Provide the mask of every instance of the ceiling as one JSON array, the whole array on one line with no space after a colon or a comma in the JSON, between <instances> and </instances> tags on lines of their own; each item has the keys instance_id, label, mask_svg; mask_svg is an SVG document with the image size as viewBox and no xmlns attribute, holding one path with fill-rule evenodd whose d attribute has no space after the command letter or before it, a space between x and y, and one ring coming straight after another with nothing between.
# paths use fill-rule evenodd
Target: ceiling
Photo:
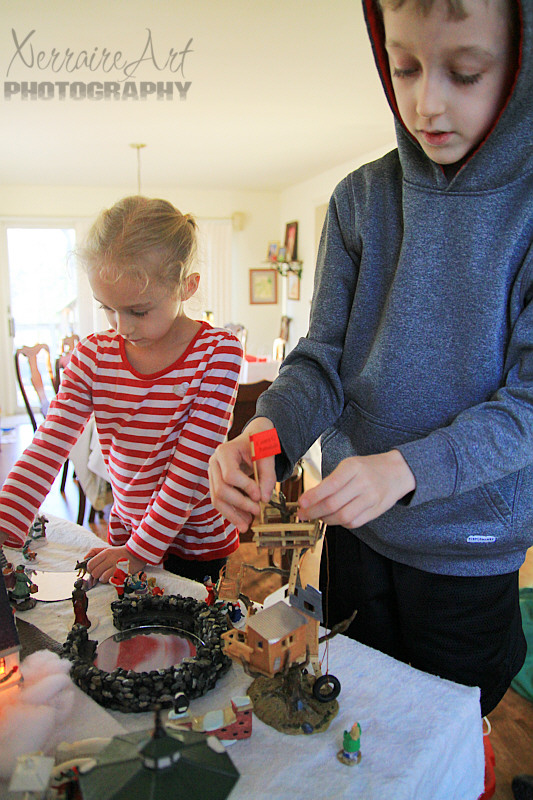
<instances>
[{"instance_id":1,"label":"ceiling","mask_svg":"<svg viewBox=\"0 0 533 800\"><path fill-rule=\"evenodd\" d=\"M374 67L359 0L80 0L4 0L0 14L0 68L3 85L0 95L0 180L7 185L137 186L137 153L129 144L142 143L148 145L140 152L142 185L222 189L279 190L394 141L393 123ZM158 81L164 87L173 83L173 99L156 99ZM106 83L121 99L98 97ZM186 99L180 100L176 83L181 83ZM154 88L156 93L141 99L140 94Z\"/></svg>"}]
</instances>

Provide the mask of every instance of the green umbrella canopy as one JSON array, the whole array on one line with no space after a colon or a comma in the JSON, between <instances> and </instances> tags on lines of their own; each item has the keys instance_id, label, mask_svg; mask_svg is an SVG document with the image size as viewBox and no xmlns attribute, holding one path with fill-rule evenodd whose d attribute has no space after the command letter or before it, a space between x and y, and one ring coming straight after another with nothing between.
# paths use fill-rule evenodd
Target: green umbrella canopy
<instances>
[{"instance_id":1,"label":"green umbrella canopy","mask_svg":"<svg viewBox=\"0 0 533 800\"><path fill-rule=\"evenodd\" d=\"M142 731L115 737L105 749L95 757L96 764L80 774L79 779L83 800L197 800L223 800L228 796L240 775L226 752L215 752L204 735L188 731L168 733L156 720L156 727L151 737L147 739L148 731Z\"/></svg>"}]
</instances>

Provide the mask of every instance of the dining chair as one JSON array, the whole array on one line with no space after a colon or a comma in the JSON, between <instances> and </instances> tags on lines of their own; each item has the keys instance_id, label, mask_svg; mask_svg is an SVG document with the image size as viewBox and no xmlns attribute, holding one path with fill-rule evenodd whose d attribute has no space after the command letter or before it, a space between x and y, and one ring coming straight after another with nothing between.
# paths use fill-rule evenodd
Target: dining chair
<instances>
[{"instance_id":1,"label":"dining chair","mask_svg":"<svg viewBox=\"0 0 533 800\"><path fill-rule=\"evenodd\" d=\"M61 351L55 360L54 371L54 388L56 393L58 392L60 383L62 370L67 366L73 351L76 345L81 339L78 335L73 333L73 334L63 338L61 344Z\"/></svg>"},{"instance_id":2,"label":"dining chair","mask_svg":"<svg viewBox=\"0 0 533 800\"><path fill-rule=\"evenodd\" d=\"M29 400L23 376L22 357L26 359L29 367L30 379L39 401L39 408L44 418L47 413L50 401L46 392L41 371L43 360L45 371L53 389L54 385L54 378L52 370L49 345L41 343L30 346L23 346L15 351L15 370L20 391L34 431L38 428L37 423L32 405ZM42 352L42 358L38 357Z\"/></svg>"},{"instance_id":3,"label":"dining chair","mask_svg":"<svg viewBox=\"0 0 533 800\"><path fill-rule=\"evenodd\" d=\"M242 431L248 421L254 416L258 397L270 387L272 381L264 380L255 383L245 384L239 384L236 402L233 411L233 421L228 436L228 441L237 437Z\"/></svg>"},{"instance_id":4,"label":"dining chair","mask_svg":"<svg viewBox=\"0 0 533 800\"><path fill-rule=\"evenodd\" d=\"M43 343L39 343L32 346L23 346L17 349L14 358L17 381L34 433L37 429L38 424L28 392L30 388L23 377L28 374L23 365L26 358L29 369L30 383L37 396L39 403L39 409L44 419L48 411L50 400L44 385L49 383L52 391L56 392L55 376L52 369L49 345ZM74 471L74 478L78 487L79 497L78 524L82 524L84 518L86 502L85 493ZM68 472L68 459L63 466L60 488L60 492L64 494ZM95 513L91 506L89 517L89 522L94 521Z\"/></svg>"}]
</instances>

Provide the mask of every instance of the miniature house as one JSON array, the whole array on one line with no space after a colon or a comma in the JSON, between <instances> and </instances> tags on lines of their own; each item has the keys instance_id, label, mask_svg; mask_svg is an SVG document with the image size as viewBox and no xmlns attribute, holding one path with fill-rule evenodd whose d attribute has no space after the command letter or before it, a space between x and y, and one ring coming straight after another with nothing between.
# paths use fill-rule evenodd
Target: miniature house
<instances>
[{"instance_id":1,"label":"miniature house","mask_svg":"<svg viewBox=\"0 0 533 800\"><path fill-rule=\"evenodd\" d=\"M210 711L203 715L193 716L189 709L179 714L170 711L168 725L173 729L187 729L197 732L213 735L222 740L235 740L249 737L252 732L252 714L253 704L249 696L236 696L231 699L231 705L216 710Z\"/></svg>"},{"instance_id":2,"label":"miniature house","mask_svg":"<svg viewBox=\"0 0 533 800\"><path fill-rule=\"evenodd\" d=\"M300 612L281 601L251 616L244 631L233 629L222 634L225 654L233 658L246 660L250 669L272 677L286 665L306 661L306 627L309 621Z\"/></svg>"},{"instance_id":3,"label":"miniature house","mask_svg":"<svg viewBox=\"0 0 533 800\"><path fill-rule=\"evenodd\" d=\"M16 684L21 680L21 674L19 666L20 658L19 654L21 647L17 631L14 620L12 608L10 604L5 586L3 575L0 572L0 691Z\"/></svg>"}]
</instances>

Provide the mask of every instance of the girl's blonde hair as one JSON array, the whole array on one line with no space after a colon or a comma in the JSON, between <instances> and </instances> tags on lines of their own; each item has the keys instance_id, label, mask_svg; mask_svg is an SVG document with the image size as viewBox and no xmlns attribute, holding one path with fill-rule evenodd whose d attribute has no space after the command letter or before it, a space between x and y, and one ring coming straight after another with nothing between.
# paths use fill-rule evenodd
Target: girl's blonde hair
<instances>
[{"instance_id":1,"label":"girl's blonde hair","mask_svg":"<svg viewBox=\"0 0 533 800\"><path fill-rule=\"evenodd\" d=\"M96 269L102 279L113 283L125 276L136 278L144 285L142 290L146 289L150 279L154 278L162 283L173 284L181 291L190 272L197 252L197 224L191 215L182 213L166 200L145 197L137 195L124 198L108 209L101 212L89 231L85 244L78 255L89 273Z\"/></svg>"}]
</instances>

